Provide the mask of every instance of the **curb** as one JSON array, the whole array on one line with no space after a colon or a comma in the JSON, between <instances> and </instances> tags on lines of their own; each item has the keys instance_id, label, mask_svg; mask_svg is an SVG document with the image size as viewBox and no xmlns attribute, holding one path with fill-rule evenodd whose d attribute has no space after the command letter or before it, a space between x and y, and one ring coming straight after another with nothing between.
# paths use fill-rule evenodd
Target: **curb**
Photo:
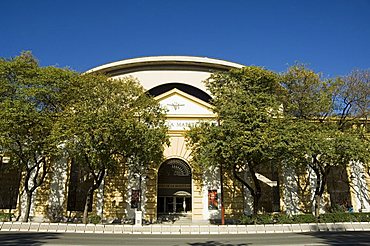
<instances>
[{"instance_id":1,"label":"curb","mask_svg":"<svg viewBox=\"0 0 370 246\"><path fill-rule=\"evenodd\" d=\"M0 231L3 232L35 232L70 233L90 233L113 234L191 234L245 234L288 233L311 232L334 231L370 231L370 222L353 222L331 223L288 224L277 224L255 225L147 225L143 226L127 225L113 225L109 224L105 225L97 224L98 225L90 224L85 225L83 224L57 223L45 223L23 222L0 222Z\"/></svg>"}]
</instances>

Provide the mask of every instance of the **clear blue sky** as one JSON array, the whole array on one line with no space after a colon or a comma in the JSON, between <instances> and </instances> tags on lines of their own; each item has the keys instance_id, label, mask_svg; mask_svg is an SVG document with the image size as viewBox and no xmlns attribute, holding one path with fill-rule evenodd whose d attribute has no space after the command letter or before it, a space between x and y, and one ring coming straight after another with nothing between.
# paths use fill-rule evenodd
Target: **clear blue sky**
<instances>
[{"instance_id":1,"label":"clear blue sky","mask_svg":"<svg viewBox=\"0 0 370 246\"><path fill-rule=\"evenodd\" d=\"M278 72L285 71L287 67L297 61L309 64L316 71L323 72L326 77L348 74L353 68L370 69L370 0L207 0L90 0L86 1L76 0L1 0L0 5L0 56L8 58L16 56L23 50L31 50L39 60L41 65L56 65L60 67L68 67L81 72L93 67L114 61L142 56L163 55L190 55L223 59L247 65L259 65Z\"/></svg>"}]
</instances>

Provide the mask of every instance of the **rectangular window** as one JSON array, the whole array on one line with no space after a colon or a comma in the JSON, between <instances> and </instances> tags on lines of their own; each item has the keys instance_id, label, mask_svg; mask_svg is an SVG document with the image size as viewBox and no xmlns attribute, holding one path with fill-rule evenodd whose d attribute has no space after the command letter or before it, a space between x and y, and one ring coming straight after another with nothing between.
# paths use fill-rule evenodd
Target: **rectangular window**
<instances>
[{"instance_id":1,"label":"rectangular window","mask_svg":"<svg viewBox=\"0 0 370 246\"><path fill-rule=\"evenodd\" d=\"M88 190L93 184L93 179L88 179L88 172L82 169L80 165L73 159L71 163L71 169L69 183L68 196L67 207L67 211L84 211L87 194ZM91 195L90 200L91 202L87 211L92 212L93 195Z\"/></svg>"},{"instance_id":2,"label":"rectangular window","mask_svg":"<svg viewBox=\"0 0 370 246\"><path fill-rule=\"evenodd\" d=\"M211 210L217 210L218 208L218 195L217 190L208 190L208 209Z\"/></svg>"},{"instance_id":3,"label":"rectangular window","mask_svg":"<svg viewBox=\"0 0 370 246\"><path fill-rule=\"evenodd\" d=\"M16 208L19 191L20 182L21 178L21 173L18 169L14 168L10 168L10 164L0 162L0 209L14 209Z\"/></svg>"},{"instance_id":4,"label":"rectangular window","mask_svg":"<svg viewBox=\"0 0 370 246\"><path fill-rule=\"evenodd\" d=\"M327 181L327 188L328 192L330 195L330 200L332 208L340 208L340 207L345 210L349 210L352 207L351 202L349 182L346 167L332 167L330 172L329 173Z\"/></svg>"},{"instance_id":5,"label":"rectangular window","mask_svg":"<svg viewBox=\"0 0 370 246\"><path fill-rule=\"evenodd\" d=\"M277 186L271 186L268 184L262 181L260 181L262 195L261 196L258 209L264 212L279 212L280 210L280 202L279 181L279 174L277 168L272 166L266 166L258 170L258 173L262 175L266 178L272 181L276 181L277 182Z\"/></svg>"}]
</instances>

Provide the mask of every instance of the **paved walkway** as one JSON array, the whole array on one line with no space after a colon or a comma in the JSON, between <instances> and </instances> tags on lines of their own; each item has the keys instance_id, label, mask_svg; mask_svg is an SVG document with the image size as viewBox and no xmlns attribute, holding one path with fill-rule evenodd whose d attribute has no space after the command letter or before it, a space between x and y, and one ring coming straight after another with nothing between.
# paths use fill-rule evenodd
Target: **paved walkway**
<instances>
[{"instance_id":1,"label":"paved walkway","mask_svg":"<svg viewBox=\"0 0 370 246\"><path fill-rule=\"evenodd\" d=\"M97 233L132 234L245 234L268 233L281 233L304 232L331 231L370 231L370 222L356 222L334 223L327 223L293 224L244 225L157 225L159 224L140 226L128 225L115 225L109 224L105 225L99 224L96 225L92 224L80 224L56 223L40 223L6 222L0 222L0 231L3 232L7 231L36 232L85 233Z\"/></svg>"}]
</instances>

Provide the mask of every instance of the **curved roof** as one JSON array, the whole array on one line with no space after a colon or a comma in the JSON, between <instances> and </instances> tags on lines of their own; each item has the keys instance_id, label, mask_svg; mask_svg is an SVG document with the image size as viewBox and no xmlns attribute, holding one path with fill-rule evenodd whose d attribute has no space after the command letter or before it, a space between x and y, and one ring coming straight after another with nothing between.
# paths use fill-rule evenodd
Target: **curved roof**
<instances>
[{"instance_id":1,"label":"curved roof","mask_svg":"<svg viewBox=\"0 0 370 246\"><path fill-rule=\"evenodd\" d=\"M87 71L87 73L92 72L102 72L111 75L128 73L134 71L144 70L162 67L177 69L183 67L184 69L199 70L207 71L218 70L229 70L233 68L240 68L244 66L240 64L222 60L204 57L184 56L152 56L150 57L143 57L139 58L127 59L106 64L93 68Z\"/></svg>"}]
</instances>

